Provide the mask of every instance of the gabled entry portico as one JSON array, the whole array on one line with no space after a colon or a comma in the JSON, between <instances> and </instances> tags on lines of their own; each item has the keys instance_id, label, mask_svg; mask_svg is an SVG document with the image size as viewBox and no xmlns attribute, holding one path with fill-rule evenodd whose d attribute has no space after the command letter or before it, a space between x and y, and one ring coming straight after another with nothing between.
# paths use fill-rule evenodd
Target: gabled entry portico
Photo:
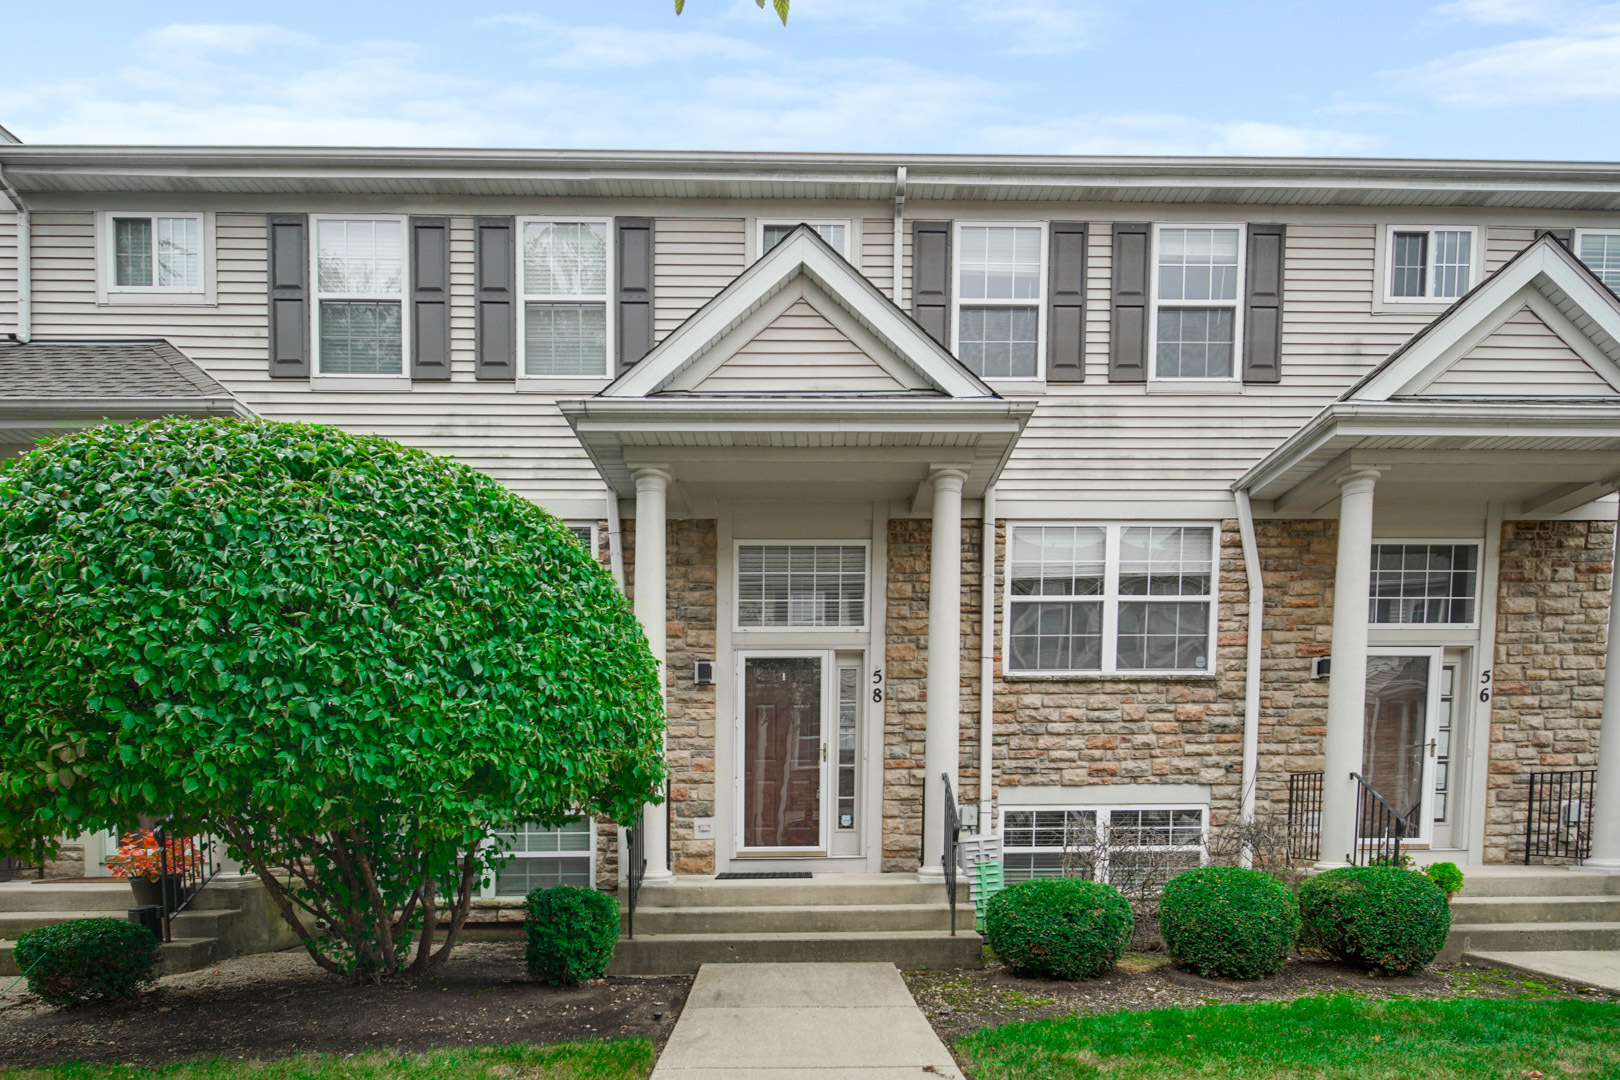
<instances>
[{"instance_id":1,"label":"gabled entry portico","mask_svg":"<svg viewBox=\"0 0 1620 1080\"><path fill-rule=\"evenodd\" d=\"M667 588L681 555L664 550L672 521L713 521L712 721L696 736L712 764L712 799L691 801L700 811L675 823L682 836L710 835L714 870L800 869L874 871L882 868L886 815L942 821L942 774L956 781L960 715L960 541L963 500L981 498L1004 464L1033 407L1001 400L806 227L786 238L597 397L561 403L565 415L608 486L623 500L634 496L634 601L656 655L666 660L665 624L672 616ZM925 807L896 806L884 791L888 710L888 535L891 516L933 520L928 599ZM647 846L649 881L668 876L661 814L652 814ZM936 830L925 830L921 867L938 867L942 846ZM690 689L691 671L668 669L665 688ZM863 389L831 391L829 369L841 386Z\"/></svg>"}]
</instances>

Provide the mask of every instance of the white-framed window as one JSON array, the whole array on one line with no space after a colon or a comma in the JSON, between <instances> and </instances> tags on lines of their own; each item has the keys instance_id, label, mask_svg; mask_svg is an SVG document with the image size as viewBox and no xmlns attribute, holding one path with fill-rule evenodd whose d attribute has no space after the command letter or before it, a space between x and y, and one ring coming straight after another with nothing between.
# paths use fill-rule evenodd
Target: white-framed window
<instances>
[{"instance_id":1,"label":"white-framed window","mask_svg":"<svg viewBox=\"0 0 1620 1080\"><path fill-rule=\"evenodd\" d=\"M980 377L992 379L1037 380L1044 376L1044 359L1047 227L1044 222L1005 223L961 221L955 223L952 250L955 265L952 298L955 353L964 365Z\"/></svg>"},{"instance_id":2,"label":"white-framed window","mask_svg":"<svg viewBox=\"0 0 1620 1080\"><path fill-rule=\"evenodd\" d=\"M1393 224L1384 227L1382 245L1383 301L1392 304L1446 304L1466 294L1480 280L1481 240L1479 228L1469 226L1434 226Z\"/></svg>"},{"instance_id":3,"label":"white-framed window","mask_svg":"<svg viewBox=\"0 0 1620 1080\"><path fill-rule=\"evenodd\" d=\"M406 217L398 216L311 215L313 235L311 249L315 328L312 337L317 373L330 376L397 377L405 375L405 343L409 338L409 320Z\"/></svg>"},{"instance_id":4,"label":"white-framed window","mask_svg":"<svg viewBox=\"0 0 1620 1080\"><path fill-rule=\"evenodd\" d=\"M110 302L142 300L153 301L198 302L206 299L211 291L212 264L211 216L201 212L108 212L98 214L100 258L103 300Z\"/></svg>"},{"instance_id":5,"label":"white-framed window","mask_svg":"<svg viewBox=\"0 0 1620 1080\"><path fill-rule=\"evenodd\" d=\"M1597 230L1579 229L1574 234L1574 253L1611 290L1620 293L1620 230Z\"/></svg>"},{"instance_id":6,"label":"white-framed window","mask_svg":"<svg viewBox=\"0 0 1620 1080\"><path fill-rule=\"evenodd\" d=\"M1081 877L1116 884L1143 874L1165 879L1179 871L1203 865L1207 857L1207 806L1189 804L1152 806L1002 807L1003 875L1007 884L1042 877Z\"/></svg>"},{"instance_id":7,"label":"white-framed window","mask_svg":"<svg viewBox=\"0 0 1620 1080\"><path fill-rule=\"evenodd\" d=\"M597 523L593 522L567 522L566 527L585 548L589 552L593 559L597 558L598 548Z\"/></svg>"},{"instance_id":8,"label":"white-framed window","mask_svg":"<svg viewBox=\"0 0 1620 1080\"><path fill-rule=\"evenodd\" d=\"M1150 378L1154 380L1236 380L1239 376L1238 354L1242 337L1242 302L1245 262L1244 226L1229 224L1205 225L1161 224L1154 227L1154 259L1150 286L1153 308L1151 323Z\"/></svg>"},{"instance_id":9,"label":"white-framed window","mask_svg":"<svg viewBox=\"0 0 1620 1080\"><path fill-rule=\"evenodd\" d=\"M736 543L736 625L738 629L801 628L847 630L866 628L868 548L865 542L742 542Z\"/></svg>"},{"instance_id":10,"label":"white-framed window","mask_svg":"<svg viewBox=\"0 0 1620 1080\"><path fill-rule=\"evenodd\" d=\"M518 823L507 829L494 830L492 843L510 858L484 887L484 896L521 897L534 889L568 885L593 887L595 875L595 822L582 816L555 828L545 828L533 823Z\"/></svg>"},{"instance_id":11,"label":"white-framed window","mask_svg":"<svg viewBox=\"0 0 1620 1080\"><path fill-rule=\"evenodd\" d=\"M784 218L774 219L762 218L757 221L757 249L761 257L780 243L800 224L810 225L831 247L849 260L851 223L849 219L829 218Z\"/></svg>"},{"instance_id":12,"label":"white-framed window","mask_svg":"<svg viewBox=\"0 0 1620 1080\"><path fill-rule=\"evenodd\" d=\"M1481 544L1477 541L1389 541L1375 542L1372 547L1369 598L1369 622L1381 625L1432 625L1471 626L1477 624Z\"/></svg>"},{"instance_id":13,"label":"white-framed window","mask_svg":"<svg viewBox=\"0 0 1620 1080\"><path fill-rule=\"evenodd\" d=\"M838 667L835 778L835 804L834 829L847 832L855 830L858 824L857 815L858 754L856 745L861 685L860 668L842 663Z\"/></svg>"},{"instance_id":14,"label":"white-framed window","mask_svg":"<svg viewBox=\"0 0 1620 1080\"><path fill-rule=\"evenodd\" d=\"M610 218L550 218L522 217L516 222L520 233L518 331L522 354L521 373L524 378L608 378L613 345L609 291L613 277Z\"/></svg>"},{"instance_id":15,"label":"white-framed window","mask_svg":"<svg viewBox=\"0 0 1620 1080\"><path fill-rule=\"evenodd\" d=\"M1011 526L1006 583L1006 670L1008 674L1205 673L1214 669L1217 528L1213 525L1163 524L1015 524Z\"/></svg>"}]
</instances>

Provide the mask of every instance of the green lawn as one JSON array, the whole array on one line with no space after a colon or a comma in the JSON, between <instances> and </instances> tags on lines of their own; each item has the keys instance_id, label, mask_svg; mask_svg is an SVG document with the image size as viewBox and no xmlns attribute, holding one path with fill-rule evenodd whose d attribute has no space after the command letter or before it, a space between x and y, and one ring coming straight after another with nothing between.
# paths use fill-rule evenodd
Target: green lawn
<instances>
[{"instance_id":1,"label":"green lawn","mask_svg":"<svg viewBox=\"0 0 1620 1080\"><path fill-rule=\"evenodd\" d=\"M351 1057L316 1055L269 1061L212 1060L147 1067L126 1065L70 1064L39 1068L0 1069L0 1078L11 1080L275 1080L517 1080L642 1080L650 1074L656 1055L652 1042L644 1037L541 1046L525 1045L446 1049L418 1055L369 1050Z\"/></svg>"},{"instance_id":2,"label":"green lawn","mask_svg":"<svg viewBox=\"0 0 1620 1080\"><path fill-rule=\"evenodd\" d=\"M1341 995L1280 1002L1119 1013L1024 1022L978 1032L956 1045L974 1080L1151 1080L1193 1078L1207 1080L1526 1080L1580 1077L1584 1080L1620 1080L1620 1003L1605 1000L1559 999L1505 1000L1377 1000Z\"/></svg>"}]
</instances>

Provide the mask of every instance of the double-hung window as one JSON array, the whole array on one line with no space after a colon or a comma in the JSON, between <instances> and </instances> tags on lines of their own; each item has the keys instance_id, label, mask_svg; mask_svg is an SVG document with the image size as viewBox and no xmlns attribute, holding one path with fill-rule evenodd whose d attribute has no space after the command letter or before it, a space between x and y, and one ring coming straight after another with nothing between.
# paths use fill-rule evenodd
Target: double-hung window
<instances>
[{"instance_id":1,"label":"double-hung window","mask_svg":"<svg viewBox=\"0 0 1620 1080\"><path fill-rule=\"evenodd\" d=\"M566 885L593 887L594 840L593 823L589 818L577 818L554 828L546 828L534 823L518 823L509 828L495 830L492 837L495 848L511 858L496 872L493 882L486 888L486 895L505 897L521 897L535 889Z\"/></svg>"},{"instance_id":2,"label":"double-hung window","mask_svg":"<svg viewBox=\"0 0 1620 1080\"><path fill-rule=\"evenodd\" d=\"M1132 807L1080 808L1005 808L1002 813L1003 868L1005 880L1008 884L1040 877L1076 877L1123 885L1144 880L1160 885L1175 873L1203 864L1206 851L1206 808L1199 806Z\"/></svg>"},{"instance_id":3,"label":"double-hung window","mask_svg":"<svg viewBox=\"0 0 1620 1080\"><path fill-rule=\"evenodd\" d=\"M1243 229L1239 226L1207 226L1157 225L1152 290L1154 309L1151 379L1231 380L1237 376L1236 355L1241 336L1242 309L1240 302L1244 270Z\"/></svg>"},{"instance_id":4,"label":"double-hung window","mask_svg":"<svg viewBox=\"0 0 1620 1080\"><path fill-rule=\"evenodd\" d=\"M1106 525L1013 525L1007 574L1007 668L1008 674L1202 672L1212 671L1215 580L1215 529L1211 526L1110 524Z\"/></svg>"},{"instance_id":5,"label":"double-hung window","mask_svg":"<svg viewBox=\"0 0 1620 1080\"><path fill-rule=\"evenodd\" d=\"M1611 290L1620 292L1620 231L1578 230L1575 237L1575 254Z\"/></svg>"},{"instance_id":6,"label":"double-hung window","mask_svg":"<svg viewBox=\"0 0 1620 1080\"><path fill-rule=\"evenodd\" d=\"M314 216L312 253L316 327L313 336L317 372L327 376L402 376L405 371L404 342L408 339L407 324L406 223L404 217L362 217Z\"/></svg>"},{"instance_id":7,"label":"double-hung window","mask_svg":"<svg viewBox=\"0 0 1620 1080\"><path fill-rule=\"evenodd\" d=\"M850 222L846 219L760 219L758 223L759 231L759 252L761 256L770 251L802 224L808 225L837 252L848 259Z\"/></svg>"},{"instance_id":8,"label":"double-hung window","mask_svg":"<svg viewBox=\"0 0 1620 1080\"><path fill-rule=\"evenodd\" d=\"M1385 301L1391 303L1447 303L1465 294L1478 281L1479 238L1477 229L1470 227L1397 226L1386 227L1384 241Z\"/></svg>"},{"instance_id":9,"label":"double-hung window","mask_svg":"<svg viewBox=\"0 0 1620 1080\"><path fill-rule=\"evenodd\" d=\"M206 292L206 214L110 213L103 216L103 255L106 289L109 294L186 296Z\"/></svg>"},{"instance_id":10,"label":"double-hung window","mask_svg":"<svg viewBox=\"0 0 1620 1080\"><path fill-rule=\"evenodd\" d=\"M610 219L524 219L520 219L521 233L520 281L523 295L519 313L519 336L523 352L522 372L525 377L607 378L611 343L608 290L611 279Z\"/></svg>"},{"instance_id":11,"label":"double-hung window","mask_svg":"<svg viewBox=\"0 0 1620 1080\"><path fill-rule=\"evenodd\" d=\"M1045 312L1045 226L1041 224L1003 224L957 223L955 236L956 286L954 293L956 354L965 366L981 377L996 379L1036 379L1041 378Z\"/></svg>"}]
</instances>

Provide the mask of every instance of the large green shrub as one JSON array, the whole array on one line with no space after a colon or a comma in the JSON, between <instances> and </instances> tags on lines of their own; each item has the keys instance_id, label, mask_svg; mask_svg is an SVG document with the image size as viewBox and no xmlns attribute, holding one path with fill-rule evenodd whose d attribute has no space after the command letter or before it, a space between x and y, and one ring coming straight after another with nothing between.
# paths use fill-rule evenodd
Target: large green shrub
<instances>
[{"instance_id":1,"label":"large green shrub","mask_svg":"<svg viewBox=\"0 0 1620 1080\"><path fill-rule=\"evenodd\" d=\"M114 918L81 918L28 931L18 937L13 958L19 970L26 973L29 990L50 1004L71 1005L134 996L142 986L152 981L151 970L156 959L157 938L147 927Z\"/></svg>"},{"instance_id":2,"label":"large green shrub","mask_svg":"<svg viewBox=\"0 0 1620 1080\"><path fill-rule=\"evenodd\" d=\"M1371 866L1338 868L1309 878L1300 886L1299 897L1303 928L1302 943L1322 948L1344 961L1395 974L1417 971L1431 962L1444 946L1450 927L1450 912L1445 893L1431 880L1419 873L1394 867Z\"/></svg>"},{"instance_id":3,"label":"large green shrub","mask_svg":"<svg viewBox=\"0 0 1620 1080\"><path fill-rule=\"evenodd\" d=\"M1134 922L1129 902L1113 887L1077 878L1045 878L1018 883L993 896L987 905L986 926L990 946L1008 967L1018 973L1060 979L1090 978L1110 970L1126 951Z\"/></svg>"},{"instance_id":4,"label":"large green shrub","mask_svg":"<svg viewBox=\"0 0 1620 1080\"><path fill-rule=\"evenodd\" d=\"M658 671L622 590L558 520L489 478L446 458L326 427L229 419L158 421L88 430L0 464L0 853L41 853L59 834L125 826L138 815L215 831L260 878L321 966L360 977L430 967L448 955L482 880L505 857L486 841L493 829L520 820L555 825L584 813L628 821L663 788ZM441 948L421 928L448 925Z\"/></svg>"},{"instance_id":5,"label":"large green shrub","mask_svg":"<svg viewBox=\"0 0 1620 1080\"><path fill-rule=\"evenodd\" d=\"M1299 905L1293 892L1266 872L1238 867L1212 866L1186 871L1170 879L1164 889L1159 911L1160 926L1171 957L1179 965L1209 977L1248 979L1268 977L1281 969L1294 945L1300 928Z\"/></svg>"},{"instance_id":6,"label":"large green shrub","mask_svg":"<svg viewBox=\"0 0 1620 1080\"><path fill-rule=\"evenodd\" d=\"M612 895L589 888L563 885L548 889L535 889L525 898L527 944L525 958L530 975L542 981L558 985L572 985L602 976L611 962L620 928L620 904Z\"/></svg>"}]
</instances>

